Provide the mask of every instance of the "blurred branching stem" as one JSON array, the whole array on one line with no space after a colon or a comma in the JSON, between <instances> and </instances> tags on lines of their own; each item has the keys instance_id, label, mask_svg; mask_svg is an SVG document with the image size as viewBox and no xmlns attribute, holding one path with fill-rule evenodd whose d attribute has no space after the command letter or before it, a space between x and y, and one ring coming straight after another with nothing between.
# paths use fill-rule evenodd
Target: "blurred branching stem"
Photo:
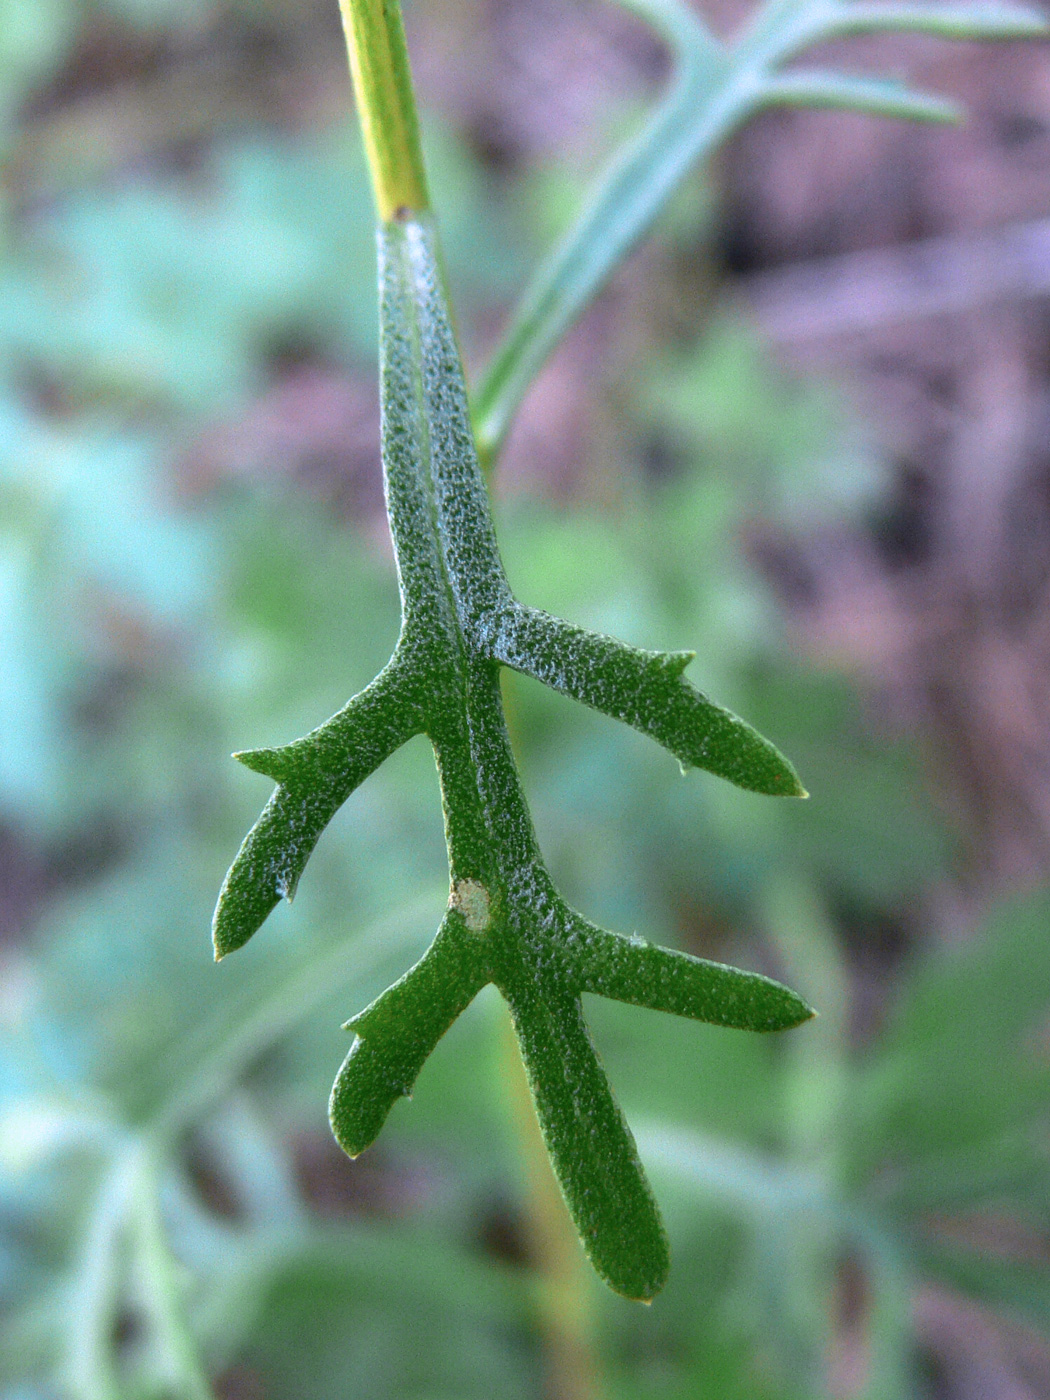
<instances>
[{"instance_id":1,"label":"blurred branching stem","mask_svg":"<svg viewBox=\"0 0 1050 1400\"><path fill-rule=\"evenodd\" d=\"M754 115L772 107L841 109L921 122L948 123L961 119L958 107L938 95L914 90L893 78L860 76L821 67L783 71L785 65L816 44L853 35L911 32L951 39L1033 38L1046 33L1046 19L1040 12L1009 0L982 0L959 4L903 3L899 0L774 0L759 6L729 42L717 38L688 0L622 0L661 36L673 57L673 76L666 92L632 140L615 152L593 189L584 196L576 220L538 266L472 399L478 446L483 463L496 457L519 405L546 360L628 253L650 230L685 176Z\"/></svg>"}]
</instances>

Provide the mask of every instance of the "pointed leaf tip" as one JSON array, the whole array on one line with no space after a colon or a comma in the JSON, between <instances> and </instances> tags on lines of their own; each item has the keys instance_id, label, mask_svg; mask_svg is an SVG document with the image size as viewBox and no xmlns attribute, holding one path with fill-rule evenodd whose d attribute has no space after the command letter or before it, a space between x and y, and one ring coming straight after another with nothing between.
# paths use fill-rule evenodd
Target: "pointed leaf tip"
<instances>
[{"instance_id":1,"label":"pointed leaf tip","mask_svg":"<svg viewBox=\"0 0 1050 1400\"><path fill-rule=\"evenodd\" d=\"M785 1011L790 1007L790 1013L791 1019L786 1019L776 1029L794 1029L818 1017L818 1011L795 994L786 989L787 995L785 999Z\"/></svg>"},{"instance_id":2,"label":"pointed leaf tip","mask_svg":"<svg viewBox=\"0 0 1050 1400\"><path fill-rule=\"evenodd\" d=\"M213 938L219 958L246 943L281 899L292 900L305 865L325 826L348 796L391 753L416 732L416 716L397 705L398 671L392 664L366 689L317 731L289 745L238 752L233 756L245 766L279 783L232 864L221 891L213 924ZM332 752L320 763L317 755L327 743Z\"/></svg>"},{"instance_id":3,"label":"pointed leaf tip","mask_svg":"<svg viewBox=\"0 0 1050 1400\"><path fill-rule=\"evenodd\" d=\"M339 795L308 796L279 784L242 845L222 885L213 919L213 943L220 958L242 946L251 938L280 900L293 896L302 872L319 836L337 806Z\"/></svg>"},{"instance_id":4,"label":"pointed leaf tip","mask_svg":"<svg viewBox=\"0 0 1050 1400\"><path fill-rule=\"evenodd\" d=\"M246 768L279 782L285 779L293 766L284 748L262 748L260 749L235 752L232 756Z\"/></svg>"},{"instance_id":5,"label":"pointed leaf tip","mask_svg":"<svg viewBox=\"0 0 1050 1400\"><path fill-rule=\"evenodd\" d=\"M696 659L696 652L691 650L669 652L660 654L660 664L665 675L672 680L682 676L692 661Z\"/></svg>"}]
</instances>

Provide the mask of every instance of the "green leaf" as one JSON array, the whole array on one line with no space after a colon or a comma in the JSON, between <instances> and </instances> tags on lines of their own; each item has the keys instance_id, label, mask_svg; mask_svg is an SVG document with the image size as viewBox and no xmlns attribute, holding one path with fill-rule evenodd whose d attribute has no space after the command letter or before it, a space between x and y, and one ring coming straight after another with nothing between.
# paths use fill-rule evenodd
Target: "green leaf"
<instances>
[{"instance_id":1,"label":"green leaf","mask_svg":"<svg viewBox=\"0 0 1050 1400\"><path fill-rule=\"evenodd\" d=\"M280 784L241 847L222 887L213 921L213 944L217 961L248 941L282 897L292 900L305 864L327 823L361 782L422 727L417 710L398 684L399 670L393 662L341 711L305 738L281 748L249 751L234 755L248 768L277 780Z\"/></svg>"},{"instance_id":2,"label":"green leaf","mask_svg":"<svg viewBox=\"0 0 1050 1400\"><path fill-rule=\"evenodd\" d=\"M444 293L417 145L398 140L415 120L399 13L370 2L347 11L354 73L380 212L381 372L385 489L401 588L402 630L391 664L342 714L296 745L241 755L246 764L275 778L280 786L232 866L215 915L215 946L219 956L248 939L282 894L290 897L311 850L334 811L395 747L422 730L433 744L441 784L451 884L449 910L425 958L349 1024L358 1035L332 1090L331 1117L335 1134L351 1154L373 1142L396 1099L409 1093L434 1044L484 984L493 981L510 1005L543 1134L576 1228L599 1274L628 1297L650 1298L663 1284L669 1263L662 1225L632 1139L589 1039L579 999L584 990L720 1024L765 1031L798 1024L812 1013L801 1000L774 982L596 929L564 904L543 864L506 731L497 674L508 665L652 736L680 759L761 793L804 796L793 767L749 726L693 689L683 677L692 653L646 653L516 603L503 570L476 450L460 358ZM531 287L477 402L482 449L491 454L543 358L674 190L688 166L754 111L772 104L833 106L917 119L948 120L955 114L944 102L885 82L830 73L779 71L803 48L838 34L876 29L926 29L955 35L1035 33L1042 26L1026 10L969 8L940 14L910 5L848 5L839 0L771 0L731 48L721 46L680 0L631 0L669 38L679 65L672 89L633 145L618 159L576 226ZM382 77L391 44L396 74Z\"/></svg>"},{"instance_id":3,"label":"green leaf","mask_svg":"<svg viewBox=\"0 0 1050 1400\"><path fill-rule=\"evenodd\" d=\"M578 1233L598 1272L625 1296L650 1299L664 1283L669 1261L663 1227L633 1142L586 1031L579 996L587 990L717 1023L768 1030L797 1024L811 1013L797 997L765 979L620 938L590 925L565 905L543 863L506 731L497 672L508 663L654 736L680 758L758 790L786 796L802 793L791 766L749 727L692 690L681 675L692 653L646 653L518 605L504 575L472 433L465 386L429 221L404 218L385 225L380 234L382 431L388 507L402 594L403 627L392 661L375 682L333 719L296 744L241 755L248 765L275 778L280 786L232 866L215 912L216 950L220 955L245 942L283 893L290 896L314 843L335 810L392 749L422 730L433 744L441 783L451 883L450 906L429 952L403 977L349 1024L357 1037L332 1090L330 1114L335 1137L354 1155L374 1140L395 1101L410 1091L435 1043L484 985L494 982L510 1006L545 1141Z\"/></svg>"},{"instance_id":4,"label":"green leaf","mask_svg":"<svg viewBox=\"0 0 1050 1400\"><path fill-rule=\"evenodd\" d=\"M633 0L630 7L653 25L670 44L676 59L674 83L632 143L616 154L594 189L586 195L578 219L534 274L473 399L479 445L485 458L496 452L520 402L548 356L610 274L647 230L705 146L714 145L730 128L735 114L718 109L717 98L723 93L731 71L730 57L681 0Z\"/></svg>"},{"instance_id":5,"label":"green leaf","mask_svg":"<svg viewBox=\"0 0 1050 1400\"><path fill-rule=\"evenodd\" d=\"M502 621L491 653L505 665L539 679L552 688L626 723L655 739L678 758L683 767L700 767L747 789L768 795L806 796L792 765L766 740L729 711L711 702L684 679L683 672L695 655L690 652L656 653L634 648L612 638L586 631L534 609L517 606Z\"/></svg>"},{"instance_id":6,"label":"green leaf","mask_svg":"<svg viewBox=\"0 0 1050 1400\"><path fill-rule=\"evenodd\" d=\"M331 1095L329 1116L335 1138L352 1158L374 1142L397 1098L410 1095L420 1070L441 1037L489 980L477 939L456 910L449 912L428 952L414 967L344 1027L356 1031L357 1039L338 1074Z\"/></svg>"},{"instance_id":7,"label":"green leaf","mask_svg":"<svg viewBox=\"0 0 1050 1400\"><path fill-rule=\"evenodd\" d=\"M559 988L553 979L524 980L508 997L543 1136L574 1222L595 1269L615 1291L630 1299L649 1300L664 1286L669 1269L669 1248L659 1212L638 1158L636 1146L602 1069L583 1019L579 999Z\"/></svg>"},{"instance_id":8,"label":"green leaf","mask_svg":"<svg viewBox=\"0 0 1050 1400\"><path fill-rule=\"evenodd\" d=\"M581 991L722 1026L764 1032L794 1027L813 1017L813 1011L799 997L771 979L647 943L638 937L629 938L596 927L577 917L571 921L572 957Z\"/></svg>"}]
</instances>

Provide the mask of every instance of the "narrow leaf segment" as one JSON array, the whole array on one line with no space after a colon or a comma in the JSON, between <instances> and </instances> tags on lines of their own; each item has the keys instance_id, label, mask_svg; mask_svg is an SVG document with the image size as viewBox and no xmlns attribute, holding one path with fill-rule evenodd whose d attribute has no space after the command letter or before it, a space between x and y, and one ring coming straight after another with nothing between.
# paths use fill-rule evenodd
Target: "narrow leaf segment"
<instances>
[{"instance_id":1,"label":"narrow leaf segment","mask_svg":"<svg viewBox=\"0 0 1050 1400\"><path fill-rule=\"evenodd\" d=\"M442 792L451 881L450 901L436 938L420 962L348 1024L357 1036L333 1088L329 1114L336 1137L352 1156L373 1142L396 1099L408 1094L434 1045L482 987L494 982L510 1006L543 1133L573 1219L596 1270L627 1297L650 1299L664 1283L669 1259L663 1227L627 1125L608 1085L582 1017L581 994L588 992L721 1025L767 1032L797 1025L813 1013L796 995L770 980L596 928L567 906L544 866L507 736L499 685L499 667L508 665L652 736L680 760L763 794L802 796L792 765L750 727L693 689L683 675L692 653L651 653L578 628L517 602L505 578L474 442L462 369L443 289L431 223L423 216L389 219L380 229L382 432L387 503L397 559L404 622L394 656L379 677L327 723L295 744L238 755L248 766L275 779L278 787L229 871L214 918L216 957L243 946L281 897L290 897L320 833L343 801L392 752L414 734L426 733L435 751Z\"/></svg>"}]
</instances>

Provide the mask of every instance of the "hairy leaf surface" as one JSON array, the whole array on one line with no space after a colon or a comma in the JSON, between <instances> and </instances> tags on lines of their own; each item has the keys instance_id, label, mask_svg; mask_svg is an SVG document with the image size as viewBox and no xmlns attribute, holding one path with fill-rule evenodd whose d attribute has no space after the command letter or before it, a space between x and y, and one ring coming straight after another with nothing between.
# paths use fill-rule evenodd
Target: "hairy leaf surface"
<instances>
[{"instance_id":1,"label":"hairy leaf surface","mask_svg":"<svg viewBox=\"0 0 1050 1400\"><path fill-rule=\"evenodd\" d=\"M280 898L291 896L311 850L336 809L390 752L421 731L433 745L441 784L451 883L449 909L428 952L408 973L347 1024L356 1037L331 1094L330 1117L336 1138L354 1156L374 1141L395 1101L408 1094L435 1043L484 985L493 982L509 1004L544 1137L576 1227L597 1270L618 1292L647 1299L662 1287L668 1268L667 1238L628 1129L583 1022L581 994L590 992L727 1026L768 1032L799 1024L813 1013L796 995L772 981L599 929L565 905L543 863L509 742L498 680L501 664L519 669L655 738L679 759L764 794L803 795L792 765L745 723L695 690L682 676L692 653L649 653L581 629L516 602L504 574L473 437L459 353L448 312L430 223L423 217L392 220L380 232L383 455L388 508L398 565L404 623L393 658L378 678L326 724L293 745L239 755L247 765L274 778L279 786L232 866L215 912L214 939L219 958L245 943Z\"/></svg>"}]
</instances>

